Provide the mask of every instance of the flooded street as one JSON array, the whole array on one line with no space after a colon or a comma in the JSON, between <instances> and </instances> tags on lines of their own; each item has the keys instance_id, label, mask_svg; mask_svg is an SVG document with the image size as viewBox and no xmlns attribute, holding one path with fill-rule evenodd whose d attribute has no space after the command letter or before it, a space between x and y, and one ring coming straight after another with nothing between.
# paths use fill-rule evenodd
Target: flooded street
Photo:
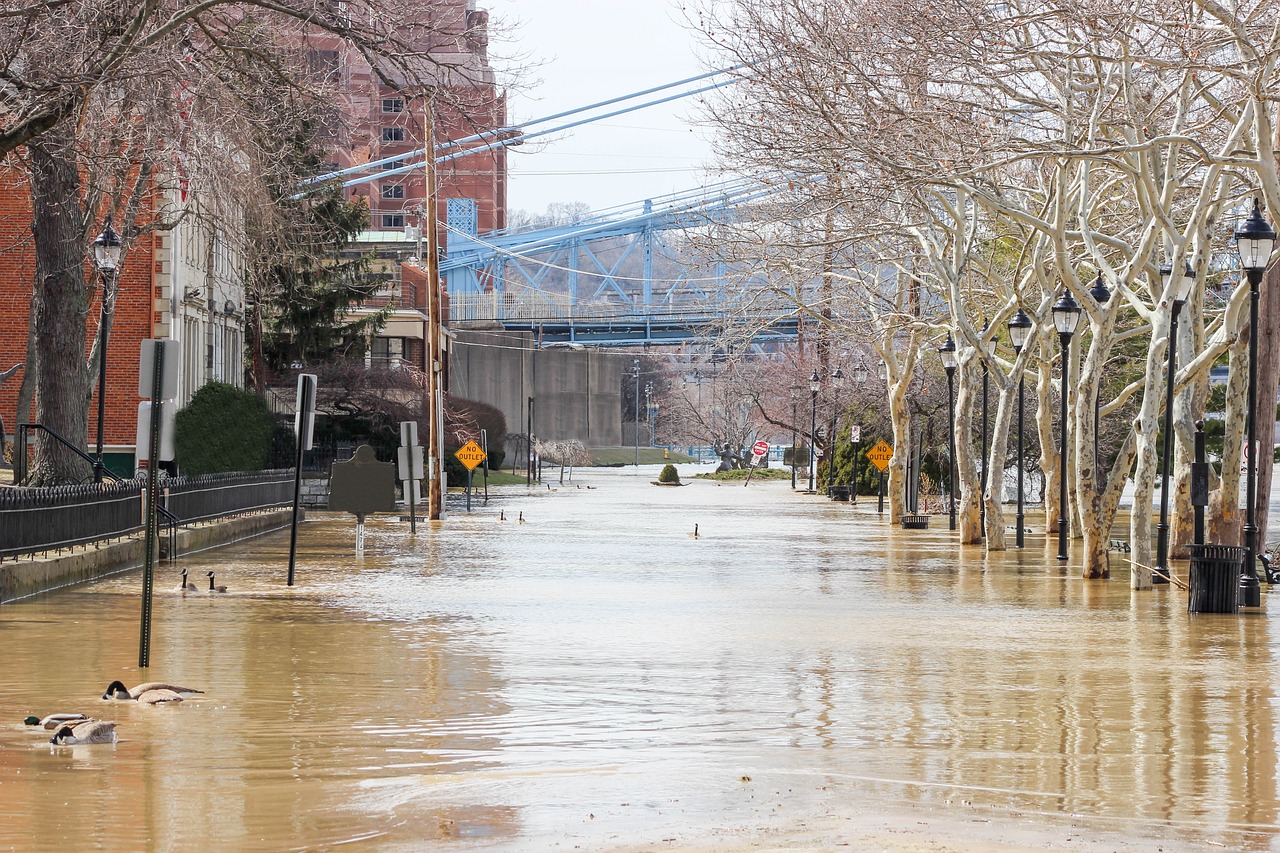
<instances>
[{"instance_id":1,"label":"flooded street","mask_svg":"<svg viewBox=\"0 0 1280 853\"><path fill-rule=\"evenodd\" d=\"M296 587L286 588L288 531L180 560L200 588L211 569L228 594L177 593L179 567L160 567L150 669L137 671L140 572L0 607L0 849L207 849L272 850L325 848L349 842L372 849L737 849L754 845L888 850L1219 849L1277 850L1277 615L1266 610L1237 616L1187 616L1185 594L1169 587L1133 594L1121 563L1110 581L1085 582L1053 560L1054 541L1029 535L1027 548L991 558L954 545L948 530L892 530L865 498L856 508L792 492L787 481L738 484L688 480L694 466L683 466L684 488L655 488L657 467L582 471L552 491L509 487L468 515L454 496L443 527L371 519L363 559L354 557L355 523L349 516L317 514L301 529ZM117 721L118 744L54 748L22 718L66 710ZM113 680L175 682L207 691L182 704L151 706L98 699Z\"/></svg>"}]
</instances>

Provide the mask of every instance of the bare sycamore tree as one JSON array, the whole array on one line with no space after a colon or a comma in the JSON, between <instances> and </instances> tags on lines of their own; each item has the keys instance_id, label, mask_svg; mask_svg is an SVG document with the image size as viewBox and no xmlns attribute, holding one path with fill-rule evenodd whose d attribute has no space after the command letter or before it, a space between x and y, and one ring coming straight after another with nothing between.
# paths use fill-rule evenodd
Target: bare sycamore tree
<instances>
[{"instance_id":1,"label":"bare sycamore tree","mask_svg":"<svg viewBox=\"0 0 1280 853\"><path fill-rule=\"evenodd\" d=\"M465 50L468 20L461 7L426 7L406 1L315 3L310 0L175 0L121 4L99 0L17 1L0 10L0 153L28 173L33 210L36 265L32 297L32 344L21 400L37 399L39 421L81 447L86 435L86 408L97 358L85 359L85 319L96 282L86 279L86 249L104 214L112 214L128 248L145 230L169 228L176 217L202 216L225 234L243 234L246 215L268 222L281 197L305 175L306 164L277 142L283 130L304 134L332 121L334 93L315 67L316 48L344 44L366 61L370 75L405 92L444 98L468 73L454 59ZM84 475L80 461L40 434L36 451L36 483L72 482Z\"/></svg>"},{"instance_id":2,"label":"bare sycamore tree","mask_svg":"<svg viewBox=\"0 0 1280 853\"><path fill-rule=\"evenodd\" d=\"M591 464L591 457L586 447L578 440L552 441L544 441L535 439L535 455L547 461L560 466L559 482L563 484L568 469L568 477L571 481L573 474L572 469L576 466L586 466Z\"/></svg>"},{"instance_id":3,"label":"bare sycamore tree","mask_svg":"<svg viewBox=\"0 0 1280 853\"><path fill-rule=\"evenodd\" d=\"M1106 539L1126 477L1134 470L1137 493L1131 528L1135 587L1149 585L1151 501L1163 372L1176 281L1160 279L1160 266L1193 263L1197 283L1183 316L1176 429L1185 448L1192 401L1203 392L1209 366L1241 340L1241 287L1225 302L1206 306L1203 291L1223 278L1225 235L1253 189L1278 210L1270 100L1275 90L1275 3L1261 0L1228 10L1212 2L1075 3L1068 7L1032 0L994 5L903 1L873 5L850 1L744 0L707 7L704 25L712 42L744 65L742 85L711 112L725 132L728 159L793 176L794 183L851 188L862 234L912 234L919 246L915 262L904 267L946 303L928 304L921 320L945 321L998 377L1002 401L988 467L1004 458L1009 393L1015 376L1031 365L1038 370L1041 404L1037 417L1043 447L1052 448L1052 377L1066 376L1059 393L1067 394L1072 528L1084 538L1085 576L1104 576ZM1101 405L1105 415L1139 399L1138 415L1103 484L1093 474L1093 414L1103 377L1126 342L1147 339L1148 345L1122 363L1133 379ZM981 336L979 317L998 322L1019 307L1034 317L1038 332L1012 369L985 346L1000 330ZM1047 309L1064 286L1085 311L1067 364L1053 365L1058 355ZM1219 529L1238 528L1226 499L1237 488L1239 443L1224 459L1224 477L1216 505ZM960 445L967 446L972 371L962 372ZM1089 296L1089 286L1099 273L1115 294L1105 305ZM1228 407L1228 435L1241 435L1242 411ZM812 208L810 222L826 218L838 196ZM997 240L1010 240L1016 261L991 250ZM1045 476L1053 480L1057 459L1046 451ZM859 205L869 196L912 203Z\"/></svg>"}]
</instances>

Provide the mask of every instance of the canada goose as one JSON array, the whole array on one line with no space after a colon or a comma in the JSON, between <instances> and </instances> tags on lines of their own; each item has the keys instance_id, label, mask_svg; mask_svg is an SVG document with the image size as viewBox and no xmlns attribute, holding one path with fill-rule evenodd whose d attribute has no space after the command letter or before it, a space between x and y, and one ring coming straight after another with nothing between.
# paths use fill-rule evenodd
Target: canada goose
<instances>
[{"instance_id":1,"label":"canada goose","mask_svg":"<svg viewBox=\"0 0 1280 853\"><path fill-rule=\"evenodd\" d=\"M524 520L522 511L520 511L518 519L518 523L522 524L526 522Z\"/></svg>"},{"instance_id":2,"label":"canada goose","mask_svg":"<svg viewBox=\"0 0 1280 853\"><path fill-rule=\"evenodd\" d=\"M135 700L145 704L153 704L172 701L182 701L184 694L199 694L205 691L165 683L155 682L144 683L130 690L117 680L112 682L108 687L102 698L106 700L114 699L123 700Z\"/></svg>"},{"instance_id":3,"label":"canada goose","mask_svg":"<svg viewBox=\"0 0 1280 853\"><path fill-rule=\"evenodd\" d=\"M699 538L699 529L697 524L695 524L693 531L687 534L690 537L695 539Z\"/></svg>"},{"instance_id":4,"label":"canada goose","mask_svg":"<svg viewBox=\"0 0 1280 853\"><path fill-rule=\"evenodd\" d=\"M500 514L499 521L505 521L505 512L500 510Z\"/></svg>"},{"instance_id":5,"label":"canada goose","mask_svg":"<svg viewBox=\"0 0 1280 853\"><path fill-rule=\"evenodd\" d=\"M214 572L210 570L207 574L209 578L209 585L208 592L215 593L226 593L228 588L224 585L215 585L214 580Z\"/></svg>"},{"instance_id":6,"label":"canada goose","mask_svg":"<svg viewBox=\"0 0 1280 853\"><path fill-rule=\"evenodd\" d=\"M48 715L42 719L35 716L28 716L24 721L26 725L33 726L37 725L48 730L55 730L66 724L72 725L89 721L88 715L72 713L56 713Z\"/></svg>"},{"instance_id":7,"label":"canada goose","mask_svg":"<svg viewBox=\"0 0 1280 853\"><path fill-rule=\"evenodd\" d=\"M181 583L178 589L183 593L191 591L198 591L198 587L193 583L188 582L188 572L184 569L181 574Z\"/></svg>"},{"instance_id":8,"label":"canada goose","mask_svg":"<svg viewBox=\"0 0 1280 853\"><path fill-rule=\"evenodd\" d=\"M108 721L90 720L76 724L65 725L59 729L51 739L50 744L61 745L114 743L116 739L115 728L117 723Z\"/></svg>"}]
</instances>

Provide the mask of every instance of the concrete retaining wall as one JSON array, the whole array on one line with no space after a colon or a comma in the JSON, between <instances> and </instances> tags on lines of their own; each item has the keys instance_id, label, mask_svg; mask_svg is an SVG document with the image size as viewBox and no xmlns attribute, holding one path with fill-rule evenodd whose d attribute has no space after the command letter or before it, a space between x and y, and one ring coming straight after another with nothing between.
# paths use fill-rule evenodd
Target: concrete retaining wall
<instances>
[{"instance_id":1,"label":"concrete retaining wall","mask_svg":"<svg viewBox=\"0 0 1280 853\"><path fill-rule=\"evenodd\" d=\"M457 330L450 358L450 394L487 403L503 411L509 433L527 433L527 400L531 395L535 401L533 433L543 440L577 440L589 447L616 446L622 443L621 396L622 356L597 350L537 349L530 333Z\"/></svg>"},{"instance_id":2,"label":"concrete retaining wall","mask_svg":"<svg viewBox=\"0 0 1280 853\"><path fill-rule=\"evenodd\" d=\"M141 567L144 561L145 549L144 537L140 534L124 540L76 549L64 553L0 563L0 603L10 602L67 586L94 580ZM288 527L291 522L292 509L282 509L195 526L178 528L177 545L179 555L227 544ZM167 549L168 535L162 535L161 551Z\"/></svg>"}]
</instances>

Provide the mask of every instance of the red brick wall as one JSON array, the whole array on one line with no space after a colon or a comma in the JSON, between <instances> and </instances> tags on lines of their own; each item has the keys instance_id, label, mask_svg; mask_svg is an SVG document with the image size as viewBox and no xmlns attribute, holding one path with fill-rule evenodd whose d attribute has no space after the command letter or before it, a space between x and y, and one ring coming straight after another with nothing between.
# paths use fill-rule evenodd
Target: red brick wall
<instances>
[{"instance_id":1,"label":"red brick wall","mask_svg":"<svg viewBox=\"0 0 1280 853\"><path fill-rule=\"evenodd\" d=\"M133 445L136 433L139 342L152 336L154 320L153 263L153 235L145 234L129 249L122 268L112 331L109 339L104 442L108 445ZM0 165L0 321L5 331L0 336L0 371L25 360L30 297L33 288L34 264L30 197L25 174L18 165ZM18 416L16 402L22 372L9 379L0 390L0 413L11 436L18 422L33 419L35 414ZM89 307L86 319L86 359L96 333L101 309L96 297ZM88 440L96 444L97 406L96 393L88 411ZM95 275L88 245L102 225L99 220L86 237L86 272Z\"/></svg>"}]
</instances>

